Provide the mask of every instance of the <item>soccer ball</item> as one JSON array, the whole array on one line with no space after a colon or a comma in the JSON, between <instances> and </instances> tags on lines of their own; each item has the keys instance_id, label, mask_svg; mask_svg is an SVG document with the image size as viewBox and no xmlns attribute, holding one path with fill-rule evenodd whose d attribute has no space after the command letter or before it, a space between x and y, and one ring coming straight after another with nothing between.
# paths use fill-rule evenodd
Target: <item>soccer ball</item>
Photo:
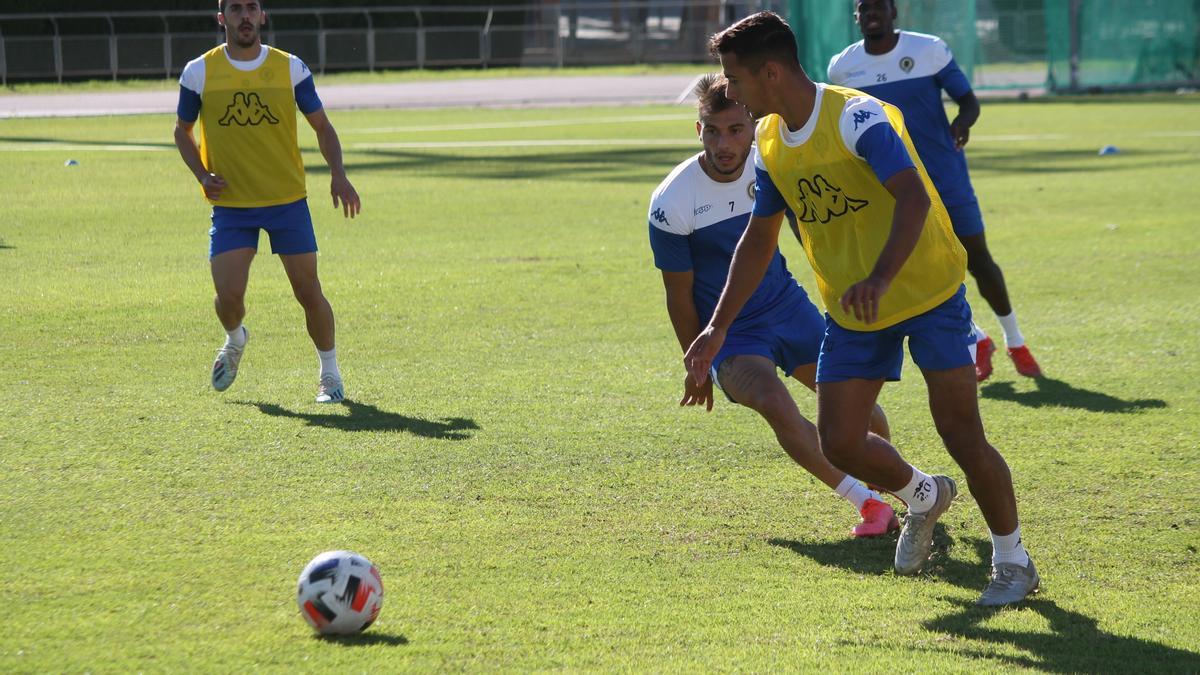
<instances>
[{"instance_id":1,"label":"soccer ball","mask_svg":"<svg viewBox=\"0 0 1200 675\"><path fill-rule=\"evenodd\" d=\"M322 553L309 562L299 577L297 591L297 602L302 615L315 631L323 635L349 635L363 631L375 621L382 606L384 589L378 569L366 558L350 551L339 550Z\"/></svg>"}]
</instances>

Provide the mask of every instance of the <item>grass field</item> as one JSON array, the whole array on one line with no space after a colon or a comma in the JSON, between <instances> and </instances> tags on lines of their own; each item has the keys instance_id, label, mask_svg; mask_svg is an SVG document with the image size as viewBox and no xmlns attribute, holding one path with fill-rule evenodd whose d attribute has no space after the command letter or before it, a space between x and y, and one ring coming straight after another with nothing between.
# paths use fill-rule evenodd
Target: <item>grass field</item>
<instances>
[{"instance_id":1,"label":"grass field","mask_svg":"<svg viewBox=\"0 0 1200 675\"><path fill-rule=\"evenodd\" d=\"M318 363L281 270L264 239L247 298L252 339L235 387L220 395L208 387L210 360L224 337L212 313L206 254L208 210L171 144L171 116L0 121L0 271L10 289L0 297L2 355L9 369L0 406L0 593L5 601L0 657L1 672L577 670L1200 671L1200 444L1200 271L1200 135L1193 96L986 105L969 151L991 242L1046 380L1020 379L1002 357L980 397L989 436L1012 465L1026 541L1044 578L1043 594L1019 608L987 613L971 606L987 581L988 532L973 500L965 493L938 528L936 557L919 578L896 577L890 568L895 539L850 541L851 509L788 460L753 412L719 402L712 414L677 408L683 370L646 240L646 200L657 182L696 146L687 109L673 108L335 113L364 212L348 223L327 204L328 177L310 132L303 137L325 289L337 313L341 361L352 403L333 408L312 404ZM369 556L383 571L387 600L377 625L356 640L314 640L293 602L295 577L312 555L338 547ZM960 478L930 425L921 380L909 363L905 379L882 394L897 443L915 464ZM783 242L793 270L811 288L811 275L795 241ZM998 334L998 324L971 289L981 323ZM814 414L813 398L797 390L802 411Z\"/></svg>"}]
</instances>

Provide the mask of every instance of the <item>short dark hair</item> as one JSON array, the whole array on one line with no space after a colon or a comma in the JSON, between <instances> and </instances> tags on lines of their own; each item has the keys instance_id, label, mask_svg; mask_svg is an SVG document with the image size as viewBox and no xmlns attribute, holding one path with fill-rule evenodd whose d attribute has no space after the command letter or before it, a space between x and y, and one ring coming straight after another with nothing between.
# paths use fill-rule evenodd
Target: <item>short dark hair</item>
<instances>
[{"instance_id":1,"label":"short dark hair","mask_svg":"<svg viewBox=\"0 0 1200 675\"><path fill-rule=\"evenodd\" d=\"M755 73L768 60L775 60L788 65L800 66L799 62L795 37L790 27L783 18L774 12L762 11L742 19L724 30L712 36L709 43L710 53L718 58L723 54L733 53L741 63Z\"/></svg>"},{"instance_id":2,"label":"short dark hair","mask_svg":"<svg viewBox=\"0 0 1200 675\"><path fill-rule=\"evenodd\" d=\"M725 93L726 81L722 75L715 73L703 75L692 90L697 99L697 106L698 116L702 118L708 115L722 112L735 106L734 102L727 98Z\"/></svg>"}]
</instances>

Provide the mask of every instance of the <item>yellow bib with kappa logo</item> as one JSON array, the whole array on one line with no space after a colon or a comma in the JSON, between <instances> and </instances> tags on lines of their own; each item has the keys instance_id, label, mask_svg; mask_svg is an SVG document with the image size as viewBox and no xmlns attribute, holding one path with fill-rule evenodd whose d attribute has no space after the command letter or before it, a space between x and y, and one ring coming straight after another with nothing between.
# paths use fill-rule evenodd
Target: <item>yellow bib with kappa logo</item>
<instances>
[{"instance_id":1,"label":"yellow bib with kappa logo","mask_svg":"<svg viewBox=\"0 0 1200 675\"><path fill-rule=\"evenodd\" d=\"M221 175L228 183L219 200L209 202L219 206L248 208L285 204L306 197L304 169L297 141L297 108L291 80L288 54L270 47L263 63L253 71L243 71L233 67L224 51L224 45L205 53L205 79L200 112L199 148L204 166L211 172Z\"/></svg>"},{"instance_id":2,"label":"yellow bib with kappa logo","mask_svg":"<svg viewBox=\"0 0 1200 675\"><path fill-rule=\"evenodd\" d=\"M953 231L949 217L907 133L899 109L881 102L891 125L902 140L919 173L932 202L918 244L881 299L877 322L867 325L841 309L840 298L850 286L869 277L891 231L895 199L880 182L869 164L846 149L838 123L848 99L866 95L856 90L826 85L820 100L817 121L811 137L794 148L784 142L785 121L775 113L760 119L756 133L758 151L773 182L797 218L805 249L827 312L840 326L853 330L880 330L930 310L952 297L965 279L966 253Z\"/></svg>"}]
</instances>

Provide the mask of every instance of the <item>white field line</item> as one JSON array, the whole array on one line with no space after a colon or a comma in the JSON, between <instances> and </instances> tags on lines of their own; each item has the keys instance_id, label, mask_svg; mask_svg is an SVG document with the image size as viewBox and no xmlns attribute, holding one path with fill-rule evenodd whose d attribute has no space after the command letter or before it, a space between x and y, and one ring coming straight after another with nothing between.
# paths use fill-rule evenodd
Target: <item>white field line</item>
<instances>
[{"instance_id":1,"label":"white field line","mask_svg":"<svg viewBox=\"0 0 1200 675\"><path fill-rule=\"evenodd\" d=\"M690 147L697 144L697 139L682 139L678 140L662 139L629 138L625 139L574 139L510 140L476 141L414 142L354 143L348 147L358 150L397 149L445 149L468 148L520 148L543 147L603 147L636 146Z\"/></svg>"},{"instance_id":2,"label":"white field line","mask_svg":"<svg viewBox=\"0 0 1200 675\"><path fill-rule=\"evenodd\" d=\"M81 144L66 142L0 142L0 152L55 152L68 151L135 152L148 152L171 151L175 148L151 145L101 145Z\"/></svg>"},{"instance_id":3,"label":"white field line","mask_svg":"<svg viewBox=\"0 0 1200 675\"><path fill-rule=\"evenodd\" d=\"M565 139L396 142L372 143L350 143L346 147L359 150L386 149L450 149L560 147L620 147L627 146L692 147L697 139L622 138L618 139ZM0 141L0 152L169 152L175 149L168 146L133 144L96 145L54 141L36 142ZM974 143L1059 140L1073 138L1068 134L1036 134L984 135L972 136ZM1151 138L1200 138L1200 130L1176 130L1123 133L1114 139L1134 137ZM657 119L683 119L677 116L645 116ZM508 128L488 124L486 128ZM545 126L553 126L547 120ZM529 125L523 123L512 127Z\"/></svg>"},{"instance_id":4,"label":"white field line","mask_svg":"<svg viewBox=\"0 0 1200 675\"><path fill-rule=\"evenodd\" d=\"M512 129L566 126L587 126L595 124L617 124L662 121L691 121L693 116L674 114L670 115L651 115L571 119L533 120L518 122L472 123L411 126L379 127L360 129L348 129L342 133L351 134L374 134L423 132Z\"/></svg>"},{"instance_id":5,"label":"white field line","mask_svg":"<svg viewBox=\"0 0 1200 675\"><path fill-rule=\"evenodd\" d=\"M997 142L1028 141L1053 140L1063 140L1070 137L1065 134L1022 134L990 135L983 134L979 135L971 135L970 141Z\"/></svg>"}]
</instances>

